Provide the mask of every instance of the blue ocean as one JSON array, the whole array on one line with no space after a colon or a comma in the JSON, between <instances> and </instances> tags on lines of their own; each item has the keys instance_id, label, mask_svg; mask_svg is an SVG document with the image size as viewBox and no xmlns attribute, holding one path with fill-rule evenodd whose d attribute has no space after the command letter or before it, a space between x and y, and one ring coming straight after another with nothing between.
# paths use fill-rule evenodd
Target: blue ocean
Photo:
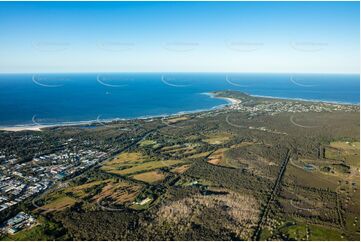
<instances>
[{"instance_id":1,"label":"blue ocean","mask_svg":"<svg viewBox=\"0 0 361 242\"><path fill-rule=\"evenodd\" d=\"M204 94L211 91L226 90L238 90L252 95L296 99L358 104L360 100L360 82L359 75L291 74L218 74L192 73L188 74L174 73L145 73L141 74L127 73L108 73L100 74L0 74L0 126L6 126L36 124L57 124L96 120L125 119L166 115L212 109L227 104L226 100L213 98Z\"/></svg>"}]
</instances>

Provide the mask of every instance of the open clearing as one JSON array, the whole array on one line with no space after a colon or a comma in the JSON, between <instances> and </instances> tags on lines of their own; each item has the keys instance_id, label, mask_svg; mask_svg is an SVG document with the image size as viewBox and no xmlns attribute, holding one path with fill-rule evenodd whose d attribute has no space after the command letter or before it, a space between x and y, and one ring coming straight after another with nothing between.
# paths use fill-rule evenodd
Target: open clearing
<instances>
[{"instance_id":1,"label":"open clearing","mask_svg":"<svg viewBox=\"0 0 361 242\"><path fill-rule=\"evenodd\" d=\"M187 165L184 165L177 167L174 168L170 171L178 174L181 174L188 170L190 166L189 164L185 164Z\"/></svg>"},{"instance_id":2,"label":"open clearing","mask_svg":"<svg viewBox=\"0 0 361 242\"><path fill-rule=\"evenodd\" d=\"M207 156L212 152L208 151L207 152L203 152L192 155L187 157L187 159L195 159L202 158Z\"/></svg>"},{"instance_id":3,"label":"open clearing","mask_svg":"<svg viewBox=\"0 0 361 242\"><path fill-rule=\"evenodd\" d=\"M207 135L207 138L205 139L203 139L203 141L209 144L211 144L213 145L226 143L228 141L232 138L232 135L227 133L219 133L217 134L213 134Z\"/></svg>"},{"instance_id":4,"label":"open clearing","mask_svg":"<svg viewBox=\"0 0 361 242\"><path fill-rule=\"evenodd\" d=\"M107 163L111 164L112 162L116 163L127 162L139 162L144 161L145 157L139 152L125 152L120 154L112 160L108 162Z\"/></svg>"},{"instance_id":5,"label":"open clearing","mask_svg":"<svg viewBox=\"0 0 361 242\"><path fill-rule=\"evenodd\" d=\"M229 149L225 148L221 148L223 149L219 149L216 151L210 156L208 158L207 162L214 165L219 165L223 162L224 156L224 152Z\"/></svg>"},{"instance_id":6,"label":"open clearing","mask_svg":"<svg viewBox=\"0 0 361 242\"><path fill-rule=\"evenodd\" d=\"M64 189L64 193L71 193L72 195L73 196L79 198L83 198L88 195L88 192L96 186L101 185L104 183L108 182L110 180L97 180L99 181L94 181L86 183L82 185L74 186L69 187Z\"/></svg>"},{"instance_id":7,"label":"open clearing","mask_svg":"<svg viewBox=\"0 0 361 242\"><path fill-rule=\"evenodd\" d=\"M109 205L123 205L134 200L138 195L142 189L142 185L136 184L132 182L124 181L117 179L107 179L105 180L91 181L81 185L67 187L57 191L51 193L46 196L45 203L42 207L38 208L39 211L44 210L45 213L51 211L60 211L73 206L76 202L81 201L86 201L90 204L99 203L100 201L105 202Z\"/></svg>"},{"instance_id":8,"label":"open clearing","mask_svg":"<svg viewBox=\"0 0 361 242\"><path fill-rule=\"evenodd\" d=\"M340 160L347 161L350 165L359 166L360 156L360 143L358 142L348 142L336 141L338 142L333 142L328 146L326 146L325 151L325 156L327 159Z\"/></svg>"},{"instance_id":9,"label":"open clearing","mask_svg":"<svg viewBox=\"0 0 361 242\"><path fill-rule=\"evenodd\" d=\"M313 240L311 241L318 240L334 240L338 241L343 240L343 239L339 230L338 229L334 229L319 225L315 225L309 224L311 225L299 224L294 224L292 225L287 225L280 229L281 232L285 233L290 240Z\"/></svg>"},{"instance_id":10,"label":"open clearing","mask_svg":"<svg viewBox=\"0 0 361 242\"><path fill-rule=\"evenodd\" d=\"M149 171L151 172L140 173L142 174L137 174L131 177L133 178L133 179L149 183L157 183L164 180L165 176L162 172L156 171Z\"/></svg>"},{"instance_id":11,"label":"open clearing","mask_svg":"<svg viewBox=\"0 0 361 242\"><path fill-rule=\"evenodd\" d=\"M171 146L166 146L161 149L163 154L176 154L183 153L181 154L191 155L195 153L196 152L196 148L198 145L199 144L191 143L184 143L186 144L179 145L179 144Z\"/></svg>"},{"instance_id":12,"label":"open clearing","mask_svg":"<svg viewBox=\"0 0 361 242\"><path fill-rule=\"evenodd\" d=\"M142 187L143 186L131 184L127 182L121 182L111 181L106 184L102 189L100 193L96 195L91 199L94 201L98 201L109 200L111 204L125 204L125 203L133 201L139 193Z\"/></svg>"},{"instance_id":13,"label":"open clearing","mask_svg":"<svg viewBox=\"0 0 361 242\"><path fill-rule=\"evenodd\" d=\"M166 122L168 124L174 124L178 122L188 120L188 117L184 116L182 117L178 117L165 120L163 121Z\"/></svg>"},{"instance_id":14,"label":"open clearing","mask_svg":"<svg viewBox=\"0 0 361 242\"><path fill-rule=\"evenodd\" d=\"M129 152L131 153L126 152L118 155L118 156L111 160L104 163L101 169L105 171L109 171L118 169L121 166L131 166L135 164L136 163L140 163L145 161L146 159L145 155L144 157L140 152Z\"/></svg>"},{"instance_id":15,"label":"open clearing","mask_svg":"<svg viewBox=\"0 0 361 242\"><path fill-rule=\"evenodd\" d=\"M132 166L133 167L123 169L119 169L119 167L114 167L110 170L105 170L108 172L113 174L124 175L128 175L141 172L144 171L148 171L161 168L175 165L184 162L181 160L162 160L160 161L151 161ZM120 168L124 168L125 167L120 167Z\"/></svg>"},{"instance_id":16,"label":"open clearing","mask_svg":"<svg viewBox=\"0 0 361 242\"><path fill-rule=\"evenodd\" d=\"M157 142L153 140L144 140L140 142L140 146L143 147L148 146L152 146L157 144Z\"/></svg>"},{"instance_id":17,"label":"open clearing","mask_svg":"<svg viewBox=\"0 0 361 242\"><path fill-rule=\"evenodd\" d=\"M76 203L76 199L72 198L68 196L62 196L39 208L40 210L51 211L59 211L72 206Z\"/></svg>"},{"instance_id":18,"label":"open clearing","mask_svg":"<svg viewBox=\"0 0 361 242\"><path fill-rule=\"evenodd\" d=\"M139 152L124 152L126 153L122 153L113 159L109 161L105 162L101 168L103 171L115 174L118 174L119 169L122 168L127 167L131 167L135 165L143 162L146 161L147 157L146 157Z\"/></svg>"}]
</instances>

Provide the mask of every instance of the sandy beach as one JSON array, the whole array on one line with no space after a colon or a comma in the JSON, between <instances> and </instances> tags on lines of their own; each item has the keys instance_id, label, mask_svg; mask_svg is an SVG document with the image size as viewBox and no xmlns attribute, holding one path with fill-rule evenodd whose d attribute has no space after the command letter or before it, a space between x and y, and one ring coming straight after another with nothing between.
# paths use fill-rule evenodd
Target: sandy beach
<instances>
[{"instance_id":1,"label":"sandy beach","mask_svg":"<svg viewBox=\"0 0 361 242\"><path fill-rule=\"evenodd\" d=\"M226 100L232 105L236 105L240 103L241 103L241 101L237 99L231 98L221 98ZM217 96L216 98L218 98Z\"/></svg>"},{"instance_id":2,"label":"sandy beach","mask_svg":"<svg viewBox=\"0 0 361 242\"><path fill-rule=\"evenodd\" d=\"M228 105L235 105L241 103L241 101L237 99L233 98L225 97L219 97L217 96L213 93L201 93L208 96L212 98L221 99L226 100L228 103Z\"/></svg>"},{"instance_id":3,"label":"sandy beach","mask_svg":"<svg viewBox=\"0 0 361 242\"><path fill-rule=\"evenodd\" d=\"M11 131L15 132L18 131L26 131L24 130L33 131L41 131L42 128L48 127L50 126L40 125L30 125L32 126L28 125L30 126L16 126L10 127L12 126L6 127L0 127L0 130L7 131Z\"/></svg>"},{"instance_id":4,"label":"sandy beach","mask_svg":"<svg viewBox=\"0 0 361 242\"><path fill-rule=\"evenodd\" d=\"M85 121L73 122L64 124L58 123L60 124L38 125L31 124L27 125L11 126L6 126L0 127L0 130L5 131L10 131L14 132L23 131L42 131L42 129L52 127L64 126L85 125L95 123L98 121L96 120L92 120L90 121ZM143 119L148 119L167 116L168 117L183 115L190 113L203 112L208 110L194 110L196 111L189 112L185 112L167 115L159 115L147 117L143 117L127 119L123 119L121 120ZM241 101L237 99L231 98L221 97L217 97L212 93L201 93L214 98L223 99L227 101L229 103L225 106L239 104ZM111 119L109 120L102 120L101 123L104 124L120 119ZM224 105L219 106L224 108ZM212 110L211 108L207 111Z\"/></svg>"}]
</instances>

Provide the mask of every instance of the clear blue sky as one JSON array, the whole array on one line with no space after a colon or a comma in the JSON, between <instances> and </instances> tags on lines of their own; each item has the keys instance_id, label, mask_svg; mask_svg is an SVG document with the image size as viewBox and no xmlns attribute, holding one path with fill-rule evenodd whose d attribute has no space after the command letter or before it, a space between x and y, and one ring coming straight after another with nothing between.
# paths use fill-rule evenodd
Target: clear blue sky
<instances>
[{"instance_id":1,"label":"clear blue sky","mask_svg":"<svg viewBox=\"0 0 361 242\"><path fill-rule=\"evenodd\" d=\"M359 73L360 32L359 19L359 2L180 2L49 2L11 2L0 2L0 72L28 73L33 72L157 72L254 72Z\"/></svg>"}]
</instances>

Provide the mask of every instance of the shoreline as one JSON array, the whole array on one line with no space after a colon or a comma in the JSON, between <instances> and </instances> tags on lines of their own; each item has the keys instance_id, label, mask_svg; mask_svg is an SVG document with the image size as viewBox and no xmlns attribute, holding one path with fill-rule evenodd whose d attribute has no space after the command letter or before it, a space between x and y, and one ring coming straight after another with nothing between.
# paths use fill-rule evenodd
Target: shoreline
<instances>
[{"instance_id":1,"label":"shoreline","mask_svg":"<svg viewBox=\"0 0 361 242\"><path fill-rule=\"evenodd\" d=\"M176 113L170 114L164 114L149 116L143 116L131 118L114 118L101 120L97 119L96 120L80 121L68 122L49 124L30 124L14 125L0 126L0 131L8 131L12 132L25 131L41 131L45 128L60 127L72 126L99 125L104 125L116 121L146 120L150 119L159 118L169 118L182 115L191 114L210 111L217 110L234 105L241 103L239 99L224 97L217 97L214 93L210 92L199 93L205 95L211 98L215 98L224 100L228 103L219 105L206 109L201 109L189 111L181 111ZM312 100L297 98L292 98L276 97L260 95L253 95L247 94L253 97L276 99L305 102L320 103L344 105L348 105L359 106L359 104L332 101L316 100Z\"/></svg>"},{"instance_id":2,"label":"shoreline","mask_svg":"<svg viewBox=\"0 0 361 242\"><path fill-rule=\"evenodd\" d=\"M228 102L227 103L226 105L230 105L239 104L241 101L237 99L233 98L223 97L217 97L214 93L210 92L209 93L207 92L205 93L200 93L207 96L211 98L222 99Z\"/></svg>"},{"instance_id":3,"label":"shoreline","mask_svg":"<svg viewBox=\"0 0 361 242\"><path fill-rule=\"evenodd\" d=\"M176 113L145 116L134 117L130 118L113 118L100 120L96 119L97 120L80 121L68 122L49 124L30 124L12 125L8 125L0 126L0 131L10 131L14 132L23 131L42 131L43 128L62 127L70 126L103 125L116 121L121 121L142 120L146 120L158 118L169 118L188 114L192 114L210 111L217 110L221 109L230 105L231 104L238 103L238 99L227 98L223 98L219 97L219 99L222 99L228 102L226 104L222 104L206 109L200 109L188 111L181 111ZM213 96L213 94L209 93L200 93L209 96ZM212 98L218 98L217 96Z\"/></svg>"},{"instance_id":4,"label":"shoreline","mask_svg":"<svg viewBox=\"0 0 361 242\"><path fill-rule=\"evenodd\" d=\"M355 103L336 101L323 100L309 99L298 98L284 97L269 96L263 95L255 95L247 94L253 97L266 98L273 99L277 99L295 101L305 102L320 103L332 104L345 105L358 106L361 104L359 103Z\"/></svg>"}]
</instances>

